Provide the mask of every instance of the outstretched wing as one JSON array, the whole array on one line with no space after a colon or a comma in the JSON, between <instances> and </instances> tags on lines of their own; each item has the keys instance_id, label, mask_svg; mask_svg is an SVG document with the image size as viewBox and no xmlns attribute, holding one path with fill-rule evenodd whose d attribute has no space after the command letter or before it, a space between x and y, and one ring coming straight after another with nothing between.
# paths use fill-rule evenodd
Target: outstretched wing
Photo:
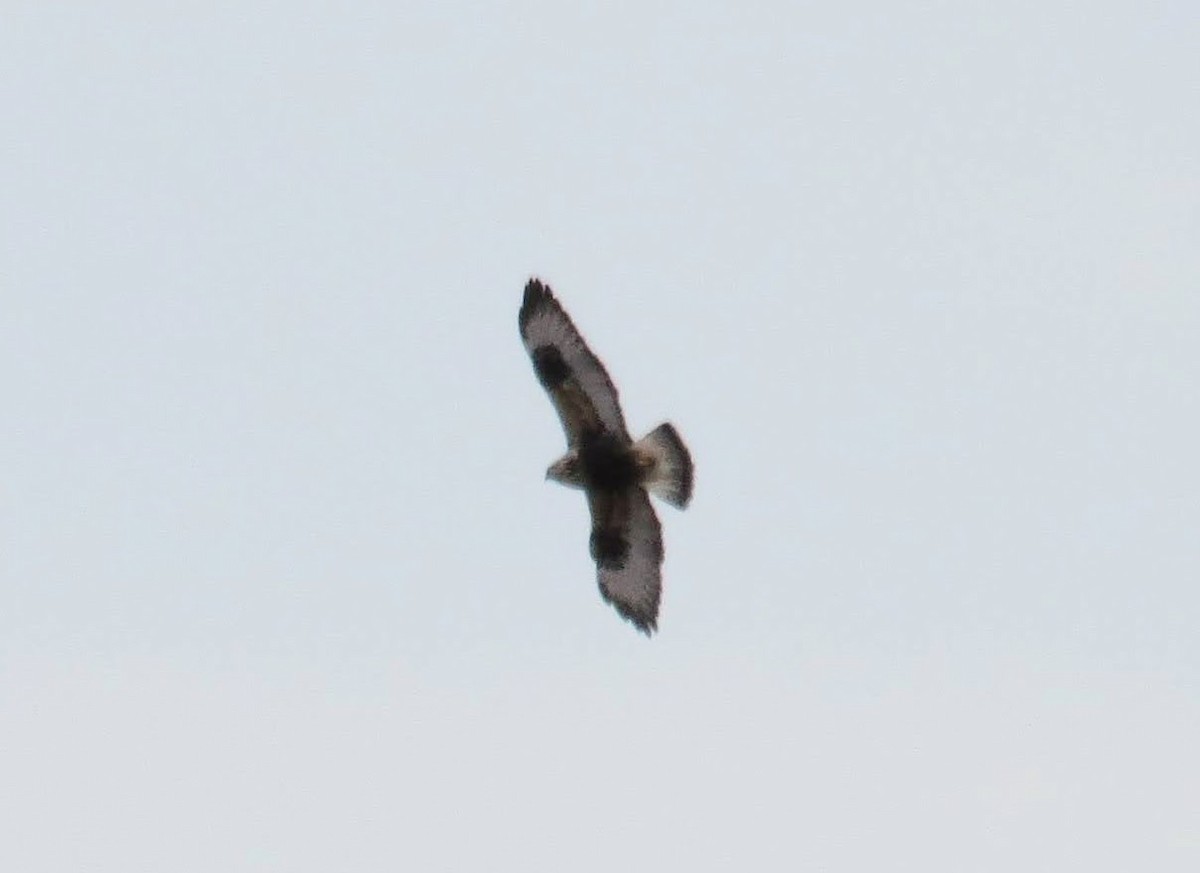
<instances>
[{"instance_id":1,"label":"outstretched wing","mask_svg":"<svg viewBox=\"0 0 1200 873\"><path fill-rule=\"evenodd\" d=\"M620 492L593 490L588 492L592 517L591 552L596 562L599 587L603 598L615 608L620 615L648 636L655 630L661 594L661 567L663 552L660 525L646 492L641 487L632 487Z\"/></svg>"},{"instance_id":2,"label":"outstretched wing","mask_svg":"<svg viewBox=\"0 0 1200 873\"><path fill-rule=\"evenodd\" d=\"M607 431L628 442L628 435L620 408L617 390L601 363L590 350L568 316L547 286L537 279L531 279L526 285L519 315L520 333L533 362L539 379L551 397L564 428L570 445L576 445L585 432Z\"/></svg>"}]
</instances>

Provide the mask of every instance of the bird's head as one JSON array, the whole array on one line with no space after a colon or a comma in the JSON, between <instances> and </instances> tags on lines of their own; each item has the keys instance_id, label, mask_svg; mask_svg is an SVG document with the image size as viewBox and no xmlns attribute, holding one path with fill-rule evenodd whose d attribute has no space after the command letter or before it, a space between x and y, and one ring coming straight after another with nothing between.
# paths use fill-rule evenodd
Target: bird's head
<instances>
[{"instance_id":1,"label":"bird's head","mask_svg":"<svg viewBox=\"0 0 1200 873\"><path fill-rule=\"evenodd\" d=\"M572 450L549 466L546 472L546 479L555 481L570 487L583 487L583 480L577 451Z\"/></svg>"}]
</instances>

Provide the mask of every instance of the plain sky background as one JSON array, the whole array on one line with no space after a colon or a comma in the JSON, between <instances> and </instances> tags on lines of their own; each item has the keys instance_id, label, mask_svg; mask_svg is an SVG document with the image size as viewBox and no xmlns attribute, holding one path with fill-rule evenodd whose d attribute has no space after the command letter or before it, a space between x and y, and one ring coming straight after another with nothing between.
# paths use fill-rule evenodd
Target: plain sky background
<instances>
[{"instance_id":1,"label":"plain sky background","mask_svg":"<svg viewBox=\"0 0 1200 873\"><path fill-rule=\"evenodd\" d=\"M0 460L0 868L9 871L459 871L463 870L1190 871L1200 869L1200 18L1195 2L1041 3L5 3L0 18ZM619 384L632 431L674 420L697 459L697 498L685 514L661 507L667 551L661 633L647 641L600 601L588 552L585 501L542 479L563 438L516 335L521 287L531 273L550 282Z\"/></svg>"}]
</instances>

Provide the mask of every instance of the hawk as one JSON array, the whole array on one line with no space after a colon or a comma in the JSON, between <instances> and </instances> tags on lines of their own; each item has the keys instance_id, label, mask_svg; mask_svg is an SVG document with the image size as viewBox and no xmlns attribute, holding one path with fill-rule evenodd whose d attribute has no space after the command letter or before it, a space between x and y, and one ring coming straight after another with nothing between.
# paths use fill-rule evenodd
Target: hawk
<instances>
[{"instance_id":1,"label":"hawk","mask_svg":"<svg viewBox=\"0 0 1200 873\"><path fill-rule=\"evenodd\" d=\"M536 278L527 283L518 319L520 333L541 384L549 394L565 431L569 451L549 467L545 478L585 491L591 516L590 553L596 564L600 594L619 614L649 636L656 628L661 592L662 539L659 521L648 497L649 492L682 510L690 501L693 488L693 465L688 451L673 425L664 422L635 443L627 431L615 386L549 288Z\"/></svg>"}]
</instances>

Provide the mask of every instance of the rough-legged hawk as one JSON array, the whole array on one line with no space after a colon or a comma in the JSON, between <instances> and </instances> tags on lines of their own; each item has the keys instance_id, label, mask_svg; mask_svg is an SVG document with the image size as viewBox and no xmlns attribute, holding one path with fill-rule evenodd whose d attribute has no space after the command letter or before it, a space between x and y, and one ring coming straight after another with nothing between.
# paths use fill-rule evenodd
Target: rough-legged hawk
<instances>
[{"instance_id":1,"label":"rough-legged hawk","mask_svg":"<svg viewBox=\"0 0 1200 873\"><path fill-rule=\"evenodd\" d=\"M620 614L647 635L655 630L661 592L660 566L664 557L660 526L647 492L683 509L692 497L693 469L691 458L674 426L665 422L634 443L623 421L617 390L600 361L596 358L548 287L535 278L527 283L519 316L519 328L539 380L551 397L566 434L569 451L549 467L546 478L586 491L592 522L589 550L596 563L600 593Z\"/></svg>"}]
</instances>

